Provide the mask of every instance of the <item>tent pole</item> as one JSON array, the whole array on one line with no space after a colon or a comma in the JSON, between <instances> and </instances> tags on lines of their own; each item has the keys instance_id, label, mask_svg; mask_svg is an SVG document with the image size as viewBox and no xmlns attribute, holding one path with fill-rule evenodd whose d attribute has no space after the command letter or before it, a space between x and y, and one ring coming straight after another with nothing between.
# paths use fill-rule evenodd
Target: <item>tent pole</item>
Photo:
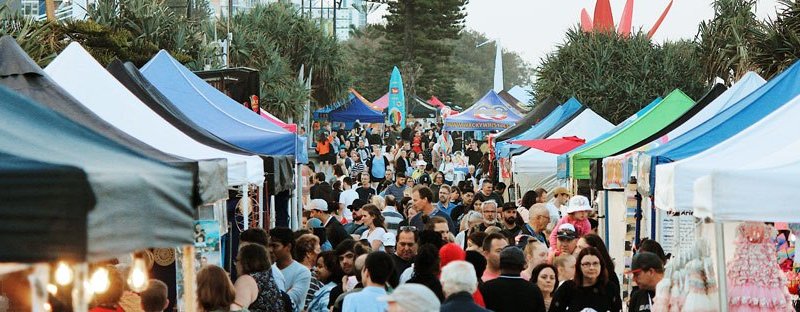
<instances>
[{"instance_id":1,"label":"tent pole","mask_svg":"<svg viewBox=\"0 0 800 312\"><path fill-rule=\"evenodd\" d=\"M657 214L654 203L654 196L651 195L650 197L649 195L650 203L651 226L650 231L651 235L650 238L654 240L656 240L656 220Z\"/></svg>"},{"instance_id":2,"label":"tent pole","mask_svg":"<svg viewBox=\"0 0 800 312\"><path fill-rule=\"evenodd\" d=\"M73 311L80 312L84 312L88 311L88 300L89 296L87 287L89 279L88 276L88 263L82 262L72 266L74 273L72 297L73 307Z\"/></svg>"},{"instance_id":3,"label":"tent pole","mask_svg":"<svg viewBox=\"0 0 800 312\"><path fill-rule=\"evenodd\" d=\"M717 271L719 290L718 294L719 298L720 310L722 312L728 312L727 297L727 278L725 268L725 244L723 223L718 222L714 222L716 241L716 253Z\"/></svg>"},{"instance_id":4,"label":"tent pole","mask_svg":"<svg viewBox=\"0 0 800 312\"><path fill-rule=\"evenodd\" d=\"M258 214L259 228L264 228L264 198L263 189L264 191L263 185L259 185L257 189L258 193L258 200L259 212Z\"/></svg>"},{"instance_id":5,"label":"tent pole","mask_svg":"<svg viewBox=\"0 0 800 312\"><path fill-rule=\"evenodd\" d=\"M249 229L250 219L250 214L251 210L249 196L249 183L245 183L242 187L241 191L242 215L243 213L244 224L243 229Z\"/></svg>"},{"instance_id":6,"label":"tent pole","mask_svg":"<svg viewBox=\"0 0 800 312\"><path fill-rule=\"evenodd\" d=\"M301 184L302 180L300 167L301 168L302 164L297 163L295 167L295 188L294 193L295 193L293 197L295 201L294 207L295 211L302 212L302 201L301 196L302 188ZM297 224L293 224L292 229L295 230L299 229L299 226Z\"/></svg>"},{"instance_id":7,"label":"tent pole","mask_svg":"<svg viewBox=\"0 0 800 312\"><path fill-rule=\"evenodd\" d=\"M637 192L635 195L636 202L636 206L635 213L634 217L636 221L635 226L634 242L634 246L638 246L641 240L641 231L643 214L642 207L642 195Z\"/></svg>"},{"instance_id":8,"label":"tent pole","mask_svg":"<svg viewBox=\"0 0 800 312\"><path fill-rule=\"evenodd\" d=\"M604 223L605 241L607 250L610 250L609 227L609 219L608 215L609 211L608 207L609 203L608 194L608 190L604 190Z\"/></svg>"},{"instance_id":9,"label":"tent pole","mask_svg":"<svg viewBox=\"0 0 800 312\"><path fill-rule=\"evenodd\" d=\"M274 215L275 211L275 197L274 195L270 195L270 209L271 215L275 216ZM272 221L270 225L270 228L274 228L275 226L275 217L272 217ZM293 218L294 211L292 210L290 210L290 218Z\"/></svg>"},{"instance_id":10,"label":"tent pole","mask_svg":"<svg viewBox=\"0 0 800 312\"><path fill-rule=\"evenodd\" d=\"M183 249L182 260L183 282L184 298L184 305L185 311L197 311L196 289L195 252L194 245L187 245L182 247L178 247Z\"/></svg>"}]
</instances>

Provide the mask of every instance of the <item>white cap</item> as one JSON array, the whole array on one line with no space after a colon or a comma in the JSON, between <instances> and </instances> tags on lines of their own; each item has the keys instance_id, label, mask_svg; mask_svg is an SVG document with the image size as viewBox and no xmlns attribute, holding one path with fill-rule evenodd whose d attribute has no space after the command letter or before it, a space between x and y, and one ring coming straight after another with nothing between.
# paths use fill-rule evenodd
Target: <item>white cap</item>
<instances>
[{"instance_id":1,"label":"white cap","mask_svg":"<svg viewBox=\"0 0 800 312\"><path fill-rule=\"evenodd\" d=\"M328 211L328 204L325 200L321 199L314 199L310 201L310 203L305 206L304 210L305 210L312 211L310 210Z\"/></svg>"},{"instance_id":2,"label":"white cap","mask_svg":"<svg viewBox=\"0 0 800 312\"><path fill-rule=\"evenodd\" d=\"M382 242L384 246L396 246L396 237L394 233L390 232L387 232L383 234L382 238Z\"/></svg>"},{"instance_id":3,"label":"white cap","mask_svg":"<svg viewBox=\"0 0 800 312\"><path fill-rule=\"evenodd\" d=\"M437 296L427 287L421 284L413 283L407 283L399 286L389 295L379 297L378 300L388 302L394 302L407 312L439 312L441 304Z\"/></svg>"},{"instance_id":4,"label":"white cap","mask_svg":"<svg viewBox=\"0 0 800 312\"><path fill-rule=\"evenodd\" d=\"M573 224L569 223L563 223L565 224L561 224L558 228L557 231L568 230L575 232L576 232L576 229Z\"/></svg>"},{"instance_id":5,"label":"white cap","mask_svg":"<svg viewBox=\"0 0 800 312\"><path fill-rule=\"evenodd\" d=\"M566 213L570 213L582 211L593 211L590 201L585 196L577 195L571 198L566 209Z\"/></svg>"}]
</instances>

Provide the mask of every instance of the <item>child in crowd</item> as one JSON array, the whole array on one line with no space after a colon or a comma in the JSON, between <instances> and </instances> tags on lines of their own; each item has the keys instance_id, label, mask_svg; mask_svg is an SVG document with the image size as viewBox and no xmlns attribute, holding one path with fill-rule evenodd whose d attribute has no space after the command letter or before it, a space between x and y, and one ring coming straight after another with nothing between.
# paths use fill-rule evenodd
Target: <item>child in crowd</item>
<instances>
[{"instance_id":1,"label":"child in crowd","mask_svg":"<svg viewBox=\"0 0 800 312\"><path fill-rule=\"evenodd\" d=\"M553 261L553 265L557 268L558 272L557 272L559 284L556 289L562 284L566 281L573 279L575 274L576 259L573 255L566 254L555 257Z\"/></svg>"},{"instance_id":2,"label":"child in crowd","mask_svg":"<svg viewBox=\"0 0 800 312\"><path fill-rule=\"evenodd\" d=\"M585 196L577 195L570 199L567 209L566 208L567 215L561 218L554 228L558 229L562 224L569 223L574 226L579 238L587 234L591 233L591 225L588 219L588 214L592 209L590 202ZM557 235L556 231L553 231L549 238L551 250L556 250L557 242Z\"/></svg>"},{"instance_id":3,"label":"child in crowd","mask_svg":"<svg viewBox=\"0 0 800 312\"><path fill-rule=\"evenodd\" d=\"M161 312L165 310L169 304L168 295L168 289L166 284L159 280L151 279L146 290L140 292L142 309L145 312Z\"/></svg>"}]
</instances>

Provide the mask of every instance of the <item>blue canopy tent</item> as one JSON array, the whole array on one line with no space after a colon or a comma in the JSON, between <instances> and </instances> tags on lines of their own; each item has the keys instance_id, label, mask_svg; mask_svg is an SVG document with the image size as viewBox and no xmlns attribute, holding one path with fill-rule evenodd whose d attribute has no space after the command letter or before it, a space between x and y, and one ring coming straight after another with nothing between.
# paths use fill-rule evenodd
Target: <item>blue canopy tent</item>
<instances>
[{"instance_id":1,"label":"blue canopy tent","mask_svg":"<svg viewBox=\"0 0 800 312\"><path fill-rule=\"evenodd\" d=\"M312 118L316 120L328 120L330 112L338 108L339 107L339 103L335 103L337 104L327 106L316 110L312 113Z\"/></svg>"},{"instance_id":2,"label":"blue canopy tent","mask_svg":"<svg viewBox=\"0 0 800 312\"><path fill-rule=\"evenodd\" d=\"M795 97L800 94L800 62L795 62L793 65L738 102L732 105L708 120L665 144L646 153L650 158L650 192L654 194L656 183L655 167L659 164L668 163L695 155L727 139L745 129L788 102Z\"/></svg>"},{"instance_id":3,"label":"blue canopy tent","mask_svg":"<svg viewBox=\"0 0 800 312\"><path fill-rule=\"evenodd\" d=\"M450 131L480 131L503 130L512 126L520 120L522 115L515 110L496 93L491 90L469 108L461 113L445 118L443 130Z\"/></svg>"},{"instance_id":4,"label":"blue canopy tent","mask_svg":"<svg viewBox=\"0 0 800 312\"><path fill-rule=\"evenodd\" d=\"M586 143L570 152L559 156L557 163L557 178L564 179L569 178L569 154L576 153L582 151L584 148L592 146L616 134L624 129L640 117L644 115L656 106L657 104L661 102L662 98L658 97L646 106L616 126L611 130Z\"/></svg>"},{"instance_id":5,"label":"blue canopy tent","mask_svg":"<svg viewBox=\"0 0 800 312\"><path fill-rule=\"evenodd\" d=\"M147 79L185 114L199 125L205 128L217 136L233 144L255 153L267 155L294 155L298 162L307 161L307 151L297 146L305 146L298 136L263 118L247 109L207 83L182 65L162 49L158 54L142 67L141 72Z\"/></svg>"},{"instance_id":6,"label":"blue canopy tent","mask_svg":"<svg viewBox=\"0 0 800 312\"><path fill-rule=\"evenodd\" d=\"M510 143L510 141L517 140L523 140L544 139L562 127L586 108L575 98L570 98L568 101L558 107L538 123L526 131L505 141L497 142L495 150L498 158L508 158L511 154L511 149L520 148L520 146Z\"/></svg>"},{"instance_id":7,"label":"blue canopy tent","mask_svg":"<svg viewBox=\"0 0 800 312\"><path fill-rule=\"evenodd\" d=\"M352 123L357 120L363 123L385 123L385 116L380 112L371 109L371 103L355 91L351 89L348 96L348 100L333 110L329 112L329 120L332 122L339 122Z\"/></svg>"}]
</instances>

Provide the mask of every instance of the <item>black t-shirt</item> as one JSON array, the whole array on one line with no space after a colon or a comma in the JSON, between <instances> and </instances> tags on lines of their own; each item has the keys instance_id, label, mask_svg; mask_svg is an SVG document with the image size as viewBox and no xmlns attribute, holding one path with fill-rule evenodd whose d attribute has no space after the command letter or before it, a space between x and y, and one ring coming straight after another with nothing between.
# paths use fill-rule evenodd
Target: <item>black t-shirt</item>
<instances>
[{"instance_id":1,"label":"black t-shirt","mask_svg":"<svg viewBox=\"0 0 800 312\"><path fill-rule=\"evenodd\" d=\"M477 168L479 167L482 156L483 158L483 153L478 150L467 149L465 153L469 160L468 161L469 165L475 166Z\"/></svg>"},{"instance_id":2,"label":"black t-shirt","mask_svg":"<svg viewBox=\"0 0 800 312\"><path fill-rule=\"evenodd\" d=\"M375 189L371 187L367 188L362 187L358 187L357 189L356 187L356 191L359 196L359 198L363 200L368 201L372 198L370 197L377 194Z\"/></svg>"},{"instance_id":3,"label":"black t-shirt","mask_svg":"<svg viewBox=\"0 0 800 312\"><path fill-rule=\"evenodd\" d=\"M605 311L618 312L622 310L622 303L619 294L619 286L613 282L609 282L604 286L596 285L587 287L579 286L573 281L567 281L559 287L555 293L551 303L550 312L580 311L586 308L591 308L597 311Z\"/></svg>"},{"instance_id":4,"label":"black t-shirt","mask_svg":"<svg viewBox=\"0 0 800 312\"><path fill-rule=\"evenodd\" d=\"M504 202L503 198L496 193L492 192L489 196L484 195L482 192L478 192L475 196L475 200L480 200L478 201L484 202L488 200L494 200L498 204L498 208L500 208L504 203Z\"/></svg>"},{"instance_id":5,"label":"black t-shirt","mask_svg":"<svg viewBox=\"0 0 800 312\"><path fill-rule=\"evenodd\" d=\"M653 299L656 296L654 291L639 289L632 293L629 304L628 311L631 312L650 312Z\"/></svg>"}]
</instances>

